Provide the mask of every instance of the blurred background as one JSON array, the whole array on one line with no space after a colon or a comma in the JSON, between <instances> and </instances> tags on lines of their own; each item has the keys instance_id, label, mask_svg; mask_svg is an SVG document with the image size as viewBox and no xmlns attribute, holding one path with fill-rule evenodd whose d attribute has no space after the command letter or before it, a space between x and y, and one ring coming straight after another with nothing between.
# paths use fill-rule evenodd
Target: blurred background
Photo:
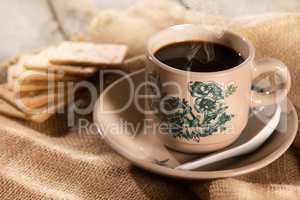
<instances>
[{"instance_id":1,"label":"blurred background","mask_svg":"<svg viewBox=\"0 0 300 200\"><path fill-rule=\"evenodd\" d=\"M94 13L102 9L111 8L125 8L138 0L2 0L0 3L1 14L0 21L1 25L0 38L1 42L0 55L0 61L17 53L27 50L55 43L64 39L69 39L71 36L84 31ZM257 14L266 15L274 13L293 12L300 12L300 0L208 0L174 0L181 4L185 7L189 9L197 10L203 14L230 17L237 17Z\"/></svg>"}]
</instances>

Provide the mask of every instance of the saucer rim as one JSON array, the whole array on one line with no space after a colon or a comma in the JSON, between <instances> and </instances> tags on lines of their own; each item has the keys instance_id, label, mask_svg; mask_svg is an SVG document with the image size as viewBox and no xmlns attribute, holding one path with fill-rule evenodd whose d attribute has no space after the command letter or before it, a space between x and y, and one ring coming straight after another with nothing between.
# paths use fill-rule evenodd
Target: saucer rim
<instances>
[{"instance_id":1,"label":"saucer rim","mask_svg":"<svg viewBox=\"0 0 300 200\"><path fill-rule=\"evenodd\" d=\"M268 165L276 160L287 151L292 144L297 132L298 128L298 118L296 110L294 106L291 101L287 97L287 102L291 107L291 113L294 119L292 124L294 124L294 130L290 137L286 141L282 143L280 147L265 157L257 161L247 165L233 169L224 170L206 171L190 171L178 170L162 166L146 161L137 159L123 151L119 146L114 144L114 143L110 138L105 136L101 123L100 116L100 112L96 112L100 106L100 98L105 95L113 88L118 84L128 78L145 72L145 69L142 69L135 72L129 74L115 81L105 89L104 89L102 93L98 98L95 104L94 109L93 116L93 120L96 126L98 133L101 134L103 140L116 152L134 165L151 172L159 175L171 177L176 178L193 180L210 179L222 178L239 176L245 174L258 170Z\"/></svg>"}]
</instances>

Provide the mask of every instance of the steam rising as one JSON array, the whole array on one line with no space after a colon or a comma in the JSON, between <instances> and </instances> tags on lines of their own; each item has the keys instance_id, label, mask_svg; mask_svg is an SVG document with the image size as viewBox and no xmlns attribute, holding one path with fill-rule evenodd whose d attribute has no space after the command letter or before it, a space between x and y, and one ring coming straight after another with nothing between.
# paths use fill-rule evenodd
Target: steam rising
<instances>
[{"instance_id":1,"label":"steam rising","mask_svg":"<svg viewBox=\"0 0 300 200\"><path fill-rule=\"evenodd\" d=\"M198 44L193 44L188 52L187 59L188 61L186 65L187 69L190 70L193 62L193 60L197 58L197 61L204 64L208 63L215 59L215 53L213 45L209 43L205 43L201 44L197 43ZM199 55L201 56L198 56Z\"/></svg>"}]
</instances>

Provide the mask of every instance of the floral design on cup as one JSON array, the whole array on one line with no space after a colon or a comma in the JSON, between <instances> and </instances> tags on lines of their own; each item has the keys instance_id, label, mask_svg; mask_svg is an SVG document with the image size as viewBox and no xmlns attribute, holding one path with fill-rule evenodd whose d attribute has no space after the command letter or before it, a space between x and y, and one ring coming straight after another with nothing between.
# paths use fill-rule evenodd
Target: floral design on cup
<instances>
[{"instance_id":1,"label":"floral design on cup","mask_svg":"<svg viewBox=\"0 0 300 200\"><path fill-rule=\"evenodd\" d=\"M162 94L159 111L156 116L166 125L164 130L173 137L182 139L191 140L199 142L200 138L223 132L227 129L226 124L235 116L228 112L228 107L225 103L225 99L231 95L237 90L237 86L233 83L223 87L214 82L207 82L195 81L189 83L187 88L193 100L193 105L189 105L188 101L184 98L182 99L178 97L168 95L164 93ZM155 82L160 88L161 85L159 77L153 76L154 74L150 73L150 80ZM154 105L158 106L157 100L152 106Z\"/></svg>"}]
</instances>

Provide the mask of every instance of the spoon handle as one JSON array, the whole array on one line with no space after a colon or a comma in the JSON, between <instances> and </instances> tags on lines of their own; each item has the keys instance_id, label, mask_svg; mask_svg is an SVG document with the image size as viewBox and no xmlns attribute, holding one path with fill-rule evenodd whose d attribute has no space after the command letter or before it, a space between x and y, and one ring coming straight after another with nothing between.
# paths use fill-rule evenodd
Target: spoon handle
<instances>
[{"instance_id":1,"label":"spoon handle","mask_svg":"<svg viewBox=\"0 0 300 200\"><path fill-rule=\"evenodd\" d=\"M211 154L207 156L200 159L189 162L186 163L178 166L174 169L187 170L191 170L210 164L219 161L227 159L231 157L234 157L240 154L239 152L234 149L229 149L229 150L218 153Z\"/></svg>"},{"instance_id":2,"label":"spoon handle","mask_svg":"<svg viewBox=\"0 0 300 200\"><path fill-rule=\"evenodd\" d=\"M178 166L174 169L187 170L193 170L200 167L216 162L230 158L249 153L253 151L263 144L272 133L277 126L280 120L281 107L277 104L277 108L273 116L269 122L266 125L252 140L238 146L221 152L213 153L209 155L199 159L192 161L186 163Z\"/></svg>"}]
</instances>

